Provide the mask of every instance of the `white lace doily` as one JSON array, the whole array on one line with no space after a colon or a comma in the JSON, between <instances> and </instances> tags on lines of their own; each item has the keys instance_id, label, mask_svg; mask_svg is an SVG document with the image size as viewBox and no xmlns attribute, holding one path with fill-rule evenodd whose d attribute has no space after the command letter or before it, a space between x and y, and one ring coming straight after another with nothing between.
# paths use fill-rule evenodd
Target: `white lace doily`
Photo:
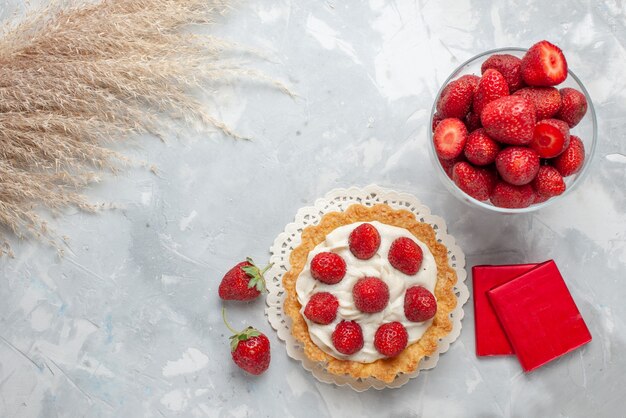
<instances>
[{"instance_id":1,"label":"white lace doily","mask_svg":"<svg viewBox=\"0 0 626 418\"><path fill-rule=\"evenodd\" d=\"M448 350L451 343L457 339L462 328L461 321L464 315L463 308L469 297L469 291L464 282L466 278L465 263L465 256L453 237L447 234L446 224L442 218L431 214L429 209L411 194L397 192L372 185L363 188L335 189L327 193L325 197L317 200L313 206L304 207L298 210L294 222L288 224L283 232L279 234L270 250L273 267L265 274L268 292L266 314L272 327L276 330L279 338L285 342L288 355L299 362L321 382L332 383L340 386L347 385L357 391L362 391L372 388L378 389L399 387L418 375L419 371L433 368L437 363L440 355ZM450 315L453 322L453 330L439 342L438 349L434 354L423 359L418 370L410 374L399 374L394 381L388 384L374 378L356 379L349 376L338 376L326 372L324 363L312 361L306 357L300 344L295 340L290 331L291 319L283 313L284 291L282 285L282 277L290 269L289 258L291 251L300 244L302 230L308 226L318 224L322 216L330 212L342 211L353 204L372 205L385 203L395 209L404 209L414 213L419 221L430 224L436 232L437 240L447 247L450 266L455 269L458 279L454 289L458 300L457 306Z\"/></svg>"}]
</instances>

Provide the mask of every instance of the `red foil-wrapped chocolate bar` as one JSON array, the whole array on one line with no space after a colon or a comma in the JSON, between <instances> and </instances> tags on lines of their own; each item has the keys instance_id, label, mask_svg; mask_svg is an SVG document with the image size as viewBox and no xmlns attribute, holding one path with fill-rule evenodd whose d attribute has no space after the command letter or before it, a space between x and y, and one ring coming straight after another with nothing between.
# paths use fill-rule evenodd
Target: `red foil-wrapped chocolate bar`
<instances>
[{"instance_id":1,"label":"red foil-wrapped chocolate bar","mask_svg":"<svg viewBox=\"0 0 626 418\"><path fill-rule=\"evenodd\" d=\"M548 261L487 292L488 297L519 361L527 373L591 341L592 337L554 261Z\"/></svg>"},{"instance_id":2,"label":"red foil-wrapped chocolate bar","mask_svg":"<svg viewBox=\"0 0 626 418\"><path fill-rule=\"evenodd\" d=\"M508 355L515 353L509 341L487 296L487 291L508 282L522 274L534 269L539 264L520 264L516 265L487 265L473 266L472 271L474 312L476 343L476 356Z\"/></svg>"}]
</instances>

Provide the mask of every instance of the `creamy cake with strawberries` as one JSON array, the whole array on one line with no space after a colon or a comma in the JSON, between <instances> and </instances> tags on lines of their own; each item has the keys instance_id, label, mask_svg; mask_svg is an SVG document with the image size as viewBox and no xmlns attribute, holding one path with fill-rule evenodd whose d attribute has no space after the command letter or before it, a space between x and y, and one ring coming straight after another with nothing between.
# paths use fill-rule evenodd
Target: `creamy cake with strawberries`
<instances>
[{"instance_id":1,"label":"creamy cake with strawberries","mask_svg":"<svg viewBox=\"0 0 626 418\"><path fill-rule=\"evenodd\" d=\"M301 343L308 358L325 363L328 372L339 375L348 374L355 378L373 377L391 383L399 373L410 373L417 369L422 358L435 352L439 339L451 331L450 313L457 304L453 289L457 277L447 260L447 248L437 241L434 231L430 225L419 222L411 212L393 209L387 205L366 206L353 205L343 212L335 212L325 215L318 225L306 228L302 234L302 242L290 255L291 268L282 279L286 294L284 306L285 312L292 320L292 334Z\"/></svg>"}]
</instances>

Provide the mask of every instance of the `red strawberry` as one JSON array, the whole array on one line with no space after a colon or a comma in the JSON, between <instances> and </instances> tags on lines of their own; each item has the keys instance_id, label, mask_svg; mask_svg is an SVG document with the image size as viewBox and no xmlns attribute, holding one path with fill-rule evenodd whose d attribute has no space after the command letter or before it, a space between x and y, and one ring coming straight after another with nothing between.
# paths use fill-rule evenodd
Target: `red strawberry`
<instances>
[{"instance_id":1,"label":"red strawberry","mask_svg":"<svg viewBox=\"0 0 626 418\"><path fill-rule=\"evenodd\" d=\"M314 294L310 299L305 307L304 314L308 319L317 324L327 325L335 320L339 304L339 303L336 297L330 293L326 292L320 292Z\"/></svg>"},{"instance_id":2,"label":"red strawberry","mask_svg":"<svg viewBox=\"0 0 626 418\"><path fill-rule=\"evenodd\" d=\"M450 179L452 179L453 175L453 168L456 163L465 161L465 157L463 153L459 157L449 160L438 159L444 170Z\"/></svg>"},{"instance_id":3,"label":"red strawberry","mask_svg":"<svg viewBox=\"0 0 626 418\"><path fill-rule=\"evenodd\" d=\"M454 118L448 118L441 121L437 126L434 133L433 139L437 155L442 159L452 159L457 157L462 153L467 137L468 132L466 127L461 120Z\"/></svg>"},{"instance_id":4,"label":"red strawberry","mask_svg":"<svg viewBox=\"0 0 626 418\"><path fill-rule=\"evenodd\" d=\"M542 196L536 193L535 192L535 197L533 203L533 204L537 204L542 203L550 199L550 197L548 196Z\"/></svg>"},{"instance_id":5,"label":"red strawberry","mask_svg":"<svg viewBox=\"0 0 626 418\"><path fill-rule=\"evenodd\" d=\"M531 148L536 151L539 156L543 158L552 158L558 155L564 150L565 138L559 129L549 124L540 123L536 125L534 133L533 140L530 145Z\"/></svg>"},{"instance_id":6,"label":"red strawberry","mask_svg":"<svg viewBox=\"0 0 626 418\"><path fill-rule=\"evenodd\" d=\"M377 351L387 357L394 357L402 352L406 348L408 341L408 333L403 325L399 322L392 322L381 325L377 330L374 337L374 345Z\"/></svg>"},{"instance_id":7,"label":"red strawberry","mask_svg":"<svg viewBox=\"0 0 626 418\"><path fill-rule=\"evenodd\" d=\"M272 265L271 264L261 270L253 264L253 260L247 257L246 261L239 263L225 274L219 286L218 293L220 298L224 300L228 300L249 301L254 299L259 296L261 292L265 291L265 281L263 275Z\"/></svg>"},{"instance_id":8,"label":"red strawberry","mask_svg":"<svg viewBox=\"0 0 626 418\"><path fill-rule=\"evenodd\" d=\"M433 116L432 121L432 129L433 133L435 131L436 127L443 119L439 113L435 113Z\"/></svg>"},{"instance_id":9,"label":"red strawberry","mask_svg":"<svg viewBox=\"0 0 626 418\"><path fill-rule=\"evenodd\" d=\"M567 123L563 121L558 119L551 118L549 119L545 119L538 122L539 123L552 125L558 129L566 139L566 143L569 144L570 130L570 129Z\"/></svg>"},{"instance_id":10,"label":"red strawberry","mask_svg":"<svg viewBox=\"0 0 626 418\"><path fill-rule=\"evenodd\" d=\"M227 322L225 316L225 310L222 309L223 320L227 327L233 334L230 338L231 354L233 361L243 370L253 375L260 375L268 369L271 357L270 352L270 343L267 337L256 329L249 327L240 332L235 331Z\"/></svg>"},{"instance_id":11,"label":"red strawberry","mask_svg":"<svg viewBox=\"0 0 626 418\"><path fill-rule=\"evenodd\" d=\"M524 208L530 206L534 201L535 197L535 193L531 185L528 184L520 186L513 185L503 181L499 181L494 188L490 198L493 205L504 208Z\"/></svg>"},{"instance_id":12,"label":"red strawberry","mask_svg":"<svg viewBox=\"0 0 626 418\"><path fill-rule=\"evenodd\" d=\"M483 128L481 128L476 130L469 135L465 145L464 154L468 161L476 165L487 165L493 163L495 160L496 156L500 150L500 147L497 142L490 138L485 132Z\"/></svg>"},{"instance_id":13,"label":"red strawberry","mask_svg":"<svg viewBox=\"0 0 626 418\"><path fill-rule=\"evenodd\" d=\"M436 109L442 118L455 118L462 119L468 112L471 106L474 93L478 84L479 77L474 75L464 75L458 79L450 82L443 90L437 102Z\"/></svg>"},{"instance_id":14,"label":"red strawberry","mask_svg":"<svg viewBox=\"0 0 626 418\"><path fill-rule=\"evenodd\" d=\"M453 174L452 178L455 184L464 192L470 196L478 200L483 201L488 199L496 180L496 174L491 170L483 168L477 168L466 162L459 162L453 168Z\"/></svg>"},{"instance_id":15,"label":"red strawberry","mask_svg":"<svg viewBox=\"0 0 626 418\"><path fill-rule=\"evenodd\" d=\"M374 313L382 311L387 306L389 299L389 289L386 283L380 279L375 277L365 277L358 280L353 287L352 292L355 305L361 312L368 313Z\"/></svg>"},{"instance_id":16,"label":"red strawberry","mask_svg":"<svg viewBox=\"0 0 626 418\"><path fill-rule=\"evenodd\" d=\"M535 179L533 180L532 185L538 196L545 197L551 197L560 195L565 191L566 187L563 178L556 168L544 164L540 168Z\"/></svg>"},{"instance_id":17,"label":"red strawberry","mask_svg":"<svg viewBox=\"0 0 626 418\"><path fill-rule=\"evenodd\" d=\"M359 351L364 345L362 330L359 324L354 321L346 321L344 320L337 325L331 336L334 347L339 352L345 355L351 355Z\"/></svg>"},{"instance_id":18,"label":"red strawberry","mask_svg":"<svg viewBox=\"0 0 626 418\"><path fill-rule=\"evenodd\" d=\"M527 98L532 102L536 110L536 119L539 120L551 118L560 110L562 104L561 95L557 89L553 87L526 87L528 88L523 88L515 92L514 94Z\"/></svg>"},{"instance_id":19,"label":"red strawberry","mask_svg":"<svg viewBox=\"0 0 626 418\"><path fill-rule=\"evenodd\" d=\"M553 86L559 84L564 81L567 77L568 66L565 58L560 48L544 40L533 45L526 53L522 59L521 66L521 72L523 80L530 86Z\"/></svg>"},{"instance_id":20,"label":"red strawberry","mask_svg":"<svg viewBox=\"0 0 626 418\"><path fill-rule=\"evenodd\" d=\"M472 74L468 74L470 75L465 75L459 78L458 80L464 80L464 81L472 86L475 92L479 82L480 78L479 76Z\"/></svg>"},{"instance_id":21,"label":"red strawberry","mask_svg":"<svg viewBox=\"0 0 626 418\"><path fill-rule=\"evenodd\" d=\"M374 226L368 223L364 223L355 228L351 233L349 237L349 246L350 250L355 257L362 260L368 259L374 256L378 249L381 241L380 234Z\"/></svg>"},{"instance_id":22,"label":"red strawberry","mask_svg":"<svg viewBox=\"0 0 626 418\"><path fill-rule=\"evenodd\" d=\"M480 115L476 113L470 111L466 116L464 119L464 122L467 128L468 132L472 132L477 129L481 128L481 126Z\"/></svg>"},{"instance_id":23,"label":"red strawberry","mask_svg":"<svg viewBox=\"0 0 626 418\"><path fill-rule=\"evenodd\" d=\"M587 101L584 94L573 88L560 88L560 94L562 102L562 106L556 117L568 123L569 127L571 128L577 125L587 112Z\"/></svg>"},{"instance_id":24,"label":"red strawberry","mask_svg":"<svg viewBox=\"0 0 626 418\"><path fill-rule=\"evenodd\" d=\"M553 158L560 154L566 149L569 144L570 138L569 128L566 122L555 119L546 119L538 122L535 127L533 139L530 145L531 148L536 151L541 158Z\"/></svg>"},{"instance_id":25,"label":"red strawberry","mask_svg":"<svg viewBox=\"0 0 626 418\"><path fill-rule=\"evenodd\" d=\"M524 86L521 74L521 59L512 55L506 54L496 54L491 56L486 60L483 63L481 67L481 73L484 74L487 69L494 69L500 72L506 80L511 93L519 89Z\"/></svg>"},{"instance_id":26,"label":"red strawberry","mask_svg":"<svg viewBox=\"0 0 626 418\"><path fill-rule=\"evenodd\" d=\"M495 100L487 104L481 114L481 121L486 133L492 138L503 143L515 145L524 145L529 143L532 139L536 119L534 106L531 101L523 97L515 96L507 96Z\"/></svg>"},{"instance_id":27,"label":"red strawberry","mask_svg":"<svg viewBox=\"0 0 626 418\"><path fill-rule=\"evenodd\" d=\"M393 241L389 250L388 259L391 265L398 270L408 275L414 275L418 272L423 260L423 252L420 246L415 243L412 239L405 237L400 237Z\"/></svg>"},{"instance_id":28,"label":"red strawberry","mask_svg":"<svg viewBox=\"0 0 626 418\"><path fill-rule=\"evenodd\" d=\"M501 73L494 69L487 69L480 80L476 91L474 95L473 104L473 112L478 115L480 115L486 104L501 97L509 95L509 90L507 82Z\"/></svg>"},{"instance_id":29,"label":"red strawberry","mask_svg":"<svg viewBox=\"0 0 626 418\"><path fill-rule=\"evenodd\" d=\"M346 264L342 257L337 254L330 252L322 252L314 256L310 264L311 275L316 279L326 284L335 284L341 281L345 275L346 271Z\"/></svg>"},{"instance_id":30,"label":"red strawberry","mask_svg":"<svg viewBox=\"0 0 626 418\"><path fill-rule=\"evenodd\" d=\"M554 166L564 178L579 172L583 165L585 158L585 152L583 143L577 136L571 135L570 138L570 143L563 153L558 156L552 161Z\"/></svg>"},{"instance_id":31,"label":"red strawberry","mask_svg":"<svg viewBox=\"0 0 626 418\"><path fill-rule=\"evenodd\" d=\"M536 177L540 164L540 160L539 156L534 150L524 147L508 147L499 153L496 159L496 168L503 180L513 185L522 185L530 183Z\"/></svg>"},{"instance_id":32,"label":"red strawberry","mask_svg":"<svg viewBox=\"0 0 626 418\"><path fill-rule=\"evenodd\" d=\"M421 286L412 286L406 290L404 301L404 312L407 319L413 322L420 322L425 321L434 317L437 310L437 303L433 294L425 288Z\"/></svg>"}]
</instances>

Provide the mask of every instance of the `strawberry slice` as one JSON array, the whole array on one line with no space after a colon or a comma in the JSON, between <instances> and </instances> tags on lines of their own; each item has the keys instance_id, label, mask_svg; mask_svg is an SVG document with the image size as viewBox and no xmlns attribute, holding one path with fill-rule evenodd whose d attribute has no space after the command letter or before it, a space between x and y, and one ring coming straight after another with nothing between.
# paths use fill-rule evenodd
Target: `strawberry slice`
<instances>
[{"instance_id":1,"label":"strawberry slice","mask_svg":"<svg viewBox=\"0 0 626 418\"><path fill-rule=\"evenodd\" d=\"M546 119L537 123L530 146L533 149L538 153L541 158L553 158L561 154L566 149L569 144L570 138L569 129L567 123L554 119Z\"/></svg>"},{"instance_id":2,"label":"strawberry slice","mask_svg":"<svg viewBox=\"0 0 626 418\"><path fill-rule=\"evenodd\" d=\"M553 126L546 124L538 123L535 128L534 132L533 139L530 145L537 152L541 158L552 158L563 152L564 137L560 130Z\"/></svg>"},{"instance_id":3,"label":"strawberry slice","mask_svg":"<svg viewBox=\"0 0 626 418\"><path fill-rule=\"evenodd\" d=\"M433 139L437 155L442 159L452 159L458 157L462 152L466 142L468 133L465 125L461 120L454 118L448 118L441 121L437 126L435 130Z\"/></svg>"},{"instance_id":4,"label":"strawberry slice","mask_svg":"<svg viewBox=\"0 0 626 418\"><path fill-rule=\"evenodd\" d=\"M522 58L521 69L522 78L529 86L554 86L564 81L567 77L567 73L568 69L567 62L560 48L553 44L544 40L533 45Z\"/></svg>"}]
</instances>

